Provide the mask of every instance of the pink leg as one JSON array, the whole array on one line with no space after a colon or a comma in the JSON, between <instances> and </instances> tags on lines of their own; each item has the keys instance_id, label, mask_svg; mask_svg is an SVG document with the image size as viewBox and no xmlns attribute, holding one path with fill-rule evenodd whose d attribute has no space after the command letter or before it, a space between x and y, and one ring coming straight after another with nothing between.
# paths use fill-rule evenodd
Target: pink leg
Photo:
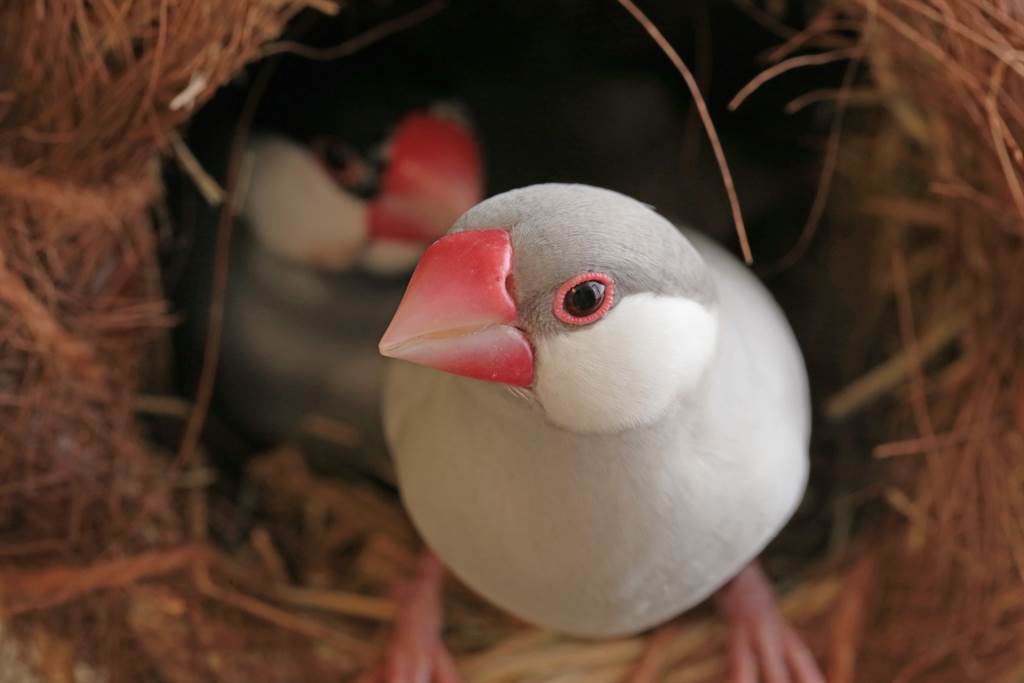
<instances>
[{"instance_id":1,"label":"pink leg","mask_svg":"<svg viewBox=\"0 0 1024 683\"><path fill-rule=\"evenodd\" d=\"M749 565L717 593L715 600L730 626L730 661L733 683L825 683L825 679L808 648L799 635L784 619L778 609L771 584L755 561Z\"/></svg>"},{"instance_id":2,"label":"pink leg","mask_svg":"<svg viewBox=\"0 0 1024 683\"><path fill-rule=\"evenodd\" d=\"M397 587L395 596L398 606L390 642L381 665L368 673L360 681L388 683L458 683L459 679L453 660L441 641L442 610L440 596L444 568L434 555L428 552L420 559L415 576L408 582Z\"/></svg>"}]
</instances>

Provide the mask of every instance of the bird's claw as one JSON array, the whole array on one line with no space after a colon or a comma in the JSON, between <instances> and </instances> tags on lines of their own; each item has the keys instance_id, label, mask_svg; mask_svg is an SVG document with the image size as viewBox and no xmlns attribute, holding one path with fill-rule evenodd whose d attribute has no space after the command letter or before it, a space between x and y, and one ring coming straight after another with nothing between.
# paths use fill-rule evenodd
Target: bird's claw
<instances>
[{"instance_id":1,"label":"bird's claw","mask_svg":"<svg viewBox=\"0 0 1024 683\"><path fill-rule=\"evenodd\" d=\"M439 641L427 649L412 650L392 647L381 662L366 674L358 679L358 683L454 683L461 683L453 660L444 645Z\"/></svg>"},{"instance_id":2,"label":"bird's claw","mask_svg":"<svg viewBox=\"0 0 1024 683\"><path fill-rule=\"evenodd\" d=\"M415 578L398 586L395 592L395 598L398 608L390 641L384 656L380 663L357 680L362 683L459 683L459 677L453 660L441 640L441 611L440 594L443 569L435 556L427 554L420 560Z\"/></svg>"},{"instance_id":3,"label":"bird's claw","mask_svg":"<svg viewBox=\"0 0 1024 683\"><path fill-rule=\"evenodd\" d=\"M758 566L753 564L745 569L718 594L717 599L730 627L730 663L733 683L827 683L809 649L795 629L785 621L776 604L770 584Z\"/></svg>"},{"instance_id":4,"label":"bird's claw","mask_svg":"<svg viewBox=\"0 0 1024 683\"><path fill-rule=\"evenodd\" d=\"M731 626L730 659L733 675L733 683L819 683L826 682L810 651L798 633L790 626L784 622L745 623L736 621Z\"/></svg>"}]
</instances>

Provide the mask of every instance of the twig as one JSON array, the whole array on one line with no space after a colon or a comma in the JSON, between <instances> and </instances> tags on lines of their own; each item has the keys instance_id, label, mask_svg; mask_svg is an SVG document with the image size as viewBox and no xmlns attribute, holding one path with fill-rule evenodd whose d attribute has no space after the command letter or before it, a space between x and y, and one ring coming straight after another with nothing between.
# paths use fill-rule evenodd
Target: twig
<instances>
[{"instance_id":1,"label":"twig","mask_svg":"<svg viewBox=\"0 0 1024 683\"><path fill-rule=\"evenodd\" d=\"M10 306L35 339L37 344L49 354L53 362L60 365L61 369L72 376L76 376L94 384L97 390L104 390L106 386L106 369L98 360L94 348L84 340L69 333L46 304L37 297L20 277L8 268L5 254L0 250L0 300Z\"/></svg>"},{"instance_id":2,"label":"twig","mask_svg":"<svg viewBox=\"0 0 1024 683\"><path fill-rule=\"evenodd\" d=\"M970 442L977 439L989 438L998 433L1006 426L984 425L979 434L976 425L969 425L948 433L889 442L876 446L873 450L874 457L882 459L918 454L940 449L944 449Z\"/></svg>"},{"instance_id":3,"label":"twig","mask_svg":"<svg viewBox=\"0 0 1024 683\"><path fill-rule=\"evenodd\" d=\"M252 597L215 584L207 572L198 570L195 574L196 585L199 591L208 597L240 610L269 623L328 645L343 653L351 655L359 663L364 663L374 654L371 644L358 639L340 630L331 628L324 623L286 611Z\"/></svg>"},{"instance_id":4,"label":"twig","mask_svg":"<svg viewBox=\"0 0 1024 683\"><path fill-rule=\"evenodd\" d=\"M631 674L630 681L638 681L657 680L662 674L667 664L667 652L665 646L672 642L681 633L682 625L676 622L665 625L657 629L647 640L641 655L635 664L635 668Z\"/></svg>"},{"instance_id":5,"label":"twig","mask_svg":"<svg viewBox=\"0 0 1024 683\"><path fill-rule=\"evenodd\" d=\"M329 61L349 56L379 41L408 29L439 13L447 4L447 0L434 0L429 3L404 15L380 24L365 32L332 47L318 48L291 41L280 41L269 44L261 51L264 57L285 53L293 54L313 61Z\"/></svg>"},{"instance_id":6,"label":"twig","mask_svg":"<svg viewBox=\"0 0 1024 683\"><path fill-rule=\"evenodd\" d=\"M870 591L874 570L874 559L867 554L848 575L837 601L831 627L832 635L827 680L831 683L853 683L855 677L857 653L863 634L868 602L867 598Z\"/></svg>"},{"instance_id":7,"label":"twig","mask_svg":"<svg viewBox=\"0 0 1024 683\"><path fill-rule=\"evenodd\" d=\"M490 681L523 680L533 675L547 673L555 668L607 666L622 662L633 662L643 652L643 641L640 637L609 642L598 643L562 641L551 647L527 652L521 652L514 655L489 658L480 657L462 665L460 669L466 678L481 683Z\"/></svg>"},{"instance_id":8,"label":"twig","mask_svg":"<svg viewBox=\"0 0 1024 683\"><path fill-rule=\"evenodd\" d=\"M350 592L335 590L326 590L280 585L276 585L271 589L270 596L291 606L337 614L350 617L362 618L380 621L390 621L395 617L396 607L392 600Z\"/></svg>"},{"instance_id":9,"label":"twig","mask_svg":"<svg viewBox=\"0 0 1024 683\"><path fill-rule=\"evenodd\" d=\"M955 225L954 217L945 205L939 202L896 197L874 196L865 199L861 210L865 215L897 220L908 225L933 227L944 230L952 229Z\"/></svg>"},{"instance_id":10,"label":"twig","mask_svg":"<svg viewBox=\"0 0 1024 683\"><path fill-rule=\"evenodd\" d=\"M203 545L187 545L167 550L153 551L119 559L96 563L85 566L54 566L35 569L11 569L0 571L0 617L7 619L26 612L52 608L80 598L92 592L127 587L145 578L177 572L196 563L209 555L209 550Z\"/></svg>"},{"instance_id":11,"label":"twig","mask_svg":"<svg viewBox=\"0 0 1024 683\"><path fill-rule=\"evenodd\" d=\"M204 73L196 72L191 75L188 85L169 101L168 108L172 111L178 111L184 109L193 109L197 100L209 84L209 79ZM177 132L172 129L172 133Z\"/></svg>"},{"instance_id":12,"label":"twig","mask_svg":"<svg viewBox=\"0 0 1024 683\"><path fill-rule=\"evenodd\" d=\"M838 421L846 418L869 405L902 382L910 371L912 361L908 350L904 349L888 360L870 371L828 399L824 409L825 414L830 420ZM920 358L927 359L958 337L967 327L969 316L961 310L937 324L930 330L920 337L918 347Z\"/></svg>"},{"instance_id":13,"label":"twig","mask_svg":"<svg viewBox=\"0 0 1024 683\"><path fill-rule=\"evenodd\" d=\"M1024 189L1019 178L1010 155L1007 149L1007 143L1014 143L1013 134L1008 130L1005 122L999 112L997 95L1001 92L1006 70L1006 62L999 62L994 70L989 92L985 100L985 104L993 143L1002 170L1005 177L1008 190L1021 217L1024 218Z\"/></svg>"},{"instance_id":14,"label":"twig","mask_svg":"<svg viewBox=\"0 0 1024 683\"><path fill-rule=\"evenodd\" d=\"M794 98L785 105L784 110L787 114L794 114L813 104L837 101L842 95L842 88L827 88L810 91ZM855 105L866 106L878 104L884 101L884 96L875 89L864 89L858 90L850 89L846 95L848 105Z\"/></svg>"},{"instance_id":15,"label":"twig","mask_svg":"<svg viewBox=\"0 0 1024 683\"><path fill-rule=\"evenodd\" d=\"M197 391L179 448L177 463L185 468L192 465L201 432L209 410L219 358L224 312L224 305L228 279L231 241L235 219L234 198L237 191L242 160L257 107L268 85L277 63L273 60L261 69L243 105L230 149L226 189L218 220L206 339Z\"/></svg>"},{"instance_id":16,"label":"twig","mask_svg":"<svg viewBox=\"0 0 1024 683\"><path fill-rule=\"evenodd\" d=\"M657 27L632 0L615 0L624 7L645 30L677 69L683 79L693 98L716 158L728 197L734 223L739 239L744 261L749 265L753 263L753 259L745 228L740 205L731 173L719 137L696 79L680 56Z\"/></svg>"},{"instance_id":17,"label":"twig","mask_svg":"<svg viewBox=\"0 0 1024 683\"><path fill-rule=\"evenodd\" d=\"M224 198L224 191L212 176L205 170L176 130L171 129L168 136L175 157L182 168L193 181L209 205L215 207L220 205Z\"/></svg>"},{"instance_id":18,"label":"twig","mask_svg":"<svg viewBox=\"0 0 1024 683\"><path fill-rule=\"evenodd\" d=\"M490 650L463 660L459 666L464 679L473 683L495 683L513 680L526 680L558 670L594 670L595 680L604 681L604 672L632 665L644 650L644 638L632 638L601 642L583 642L538 634L536 642L527 635L513 636L513 642L529 642L529 647L504 647L502 643ZM722 653L725 630L717 616L687 618L682 628L674 632L665 654L665 660L669 665L701 655L709 657L709 661L687 664L686 669L674 672L666 680L707 680L708 675L722 670ZM838 579L830 578L806 583L782 598L782 609L787 619L801 623L820 617L835 604L841 584Z\"/></svg>"},{"instance_id":19,"label":"twig","mask_svg":"<svg viewBox=\"0 0 1024 683\"><path fill-rule=\"evenodd\" d=\"M354 426L320 414L309 414L300 421L299 428L300 432L325 442L339 445L348 448L356 448L362 443L361 432Z\"/></svg>"},{"instance_id":20,"label":"twig","mask_svg":"<svg viewBox=\"0 0 1024 683\"><path fill-rule=\"evenodd\" d=\"M264 527L255 527L249 535L249 543L259 558L262 566L277 582L283 583L290 580L287 564L278 551L269 532Z\"/></svg>"},{"instance_id":21,"label":"twig","mask_svg":"<svg viewBox=\"0 0 1024 683\"><path fill-rule=\"evenodd\" d=\"M906 263L901 251L897 250L892 254L892 267L894 290L897 306L899 327L904 347L907 351L910 398L911 405L920 435L926 438L934 438L935 434L925 391L924 364L925 360L922 354L920 342L916 333L912 301Z\"/></svg>"},{"instance_id":22,"label":"twig","mask_svg":"<svg viewBox=\"0 0 1024 683\"><path fill-rule=\"evenodd\" d=\"M800 259L809 247L824 215L839 159L840 144L849 93L851 89L860 63L859 58L855 58L847 65L836 103L836 109L831 122L827 140L827 144L813 202L800 235L793 247L777 262L766 269L765 275L775 274L787 269Z\"/></svg>"},{"instance_id":23,"label":"twig","mask_svg":"<svg viewBox=\"0 0 1024 683\"><path fill-rule=\"evenodd\" d=\"M863 46L837 49L829 52L806 55L802 55L788 59L765 69L739 90L728 105L729 111L735 111L750 95L767 82L791 70L802 67L823 65L849 59L860 59L865 53Z\"/></svg>"},{"instance_id":24,"label":"twig","mask_svg":"<svg viewBox=\"0 0 1024 683\"><path fill-rule=\"evenodd\" d=\"M305 2L309 7L329 16L333 16L339 13L340 8L340 4L334 0L305 0Z\"/></svg>"},{"instance_id":25,"label":"twig","mask_svg":"<svg viewBox=\"0 0 1024 683\"><path fill-rule=\"evenodd\" d=\"M394 617L395 607L392 600L337 590L316 589L294 586L278 582L267 582L263 576L255 574L247 566L229 557L221 555L215 559L217 568L233 581L249 590L259 593L268 599L294 606L351 617L381 621L389 621Z\"/></svg>"}]
</instances>

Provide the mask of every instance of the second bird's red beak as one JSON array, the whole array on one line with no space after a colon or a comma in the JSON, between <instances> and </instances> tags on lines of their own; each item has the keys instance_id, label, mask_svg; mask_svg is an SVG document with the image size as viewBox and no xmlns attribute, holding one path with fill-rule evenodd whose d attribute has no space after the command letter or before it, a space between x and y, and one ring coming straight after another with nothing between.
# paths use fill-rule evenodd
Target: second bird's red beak
<instances>
[{"instance_id":1,"label":"second bird's red beak","mask_svg":"<svg viewBox=\"0 0 1024 683\"><path fill-rule=\"evenodd\" d=\"M478 143L468 129L454 121L425 112L414 112L402 119L390 141L389 161L381 179L379 194L369 204L369 229L371 239L428 243L442 235L462 214L481 200L483 188L482 165Z\"/></svg>"},{"instance_id":2,"label":"second bird's red beak","mask_svg":"<svg viewBox=\"0 0 1024 683\"><path fill-rule=\"evenodd\" d=\"M511 239L504 229L487 229L457 233L443 237L426 250L412 276L402 301L379 345L381 354L463 376L517 386L529 386L533 380L534 366L532 349L524 333L517 327L518 313L509 288L512 259Z\"/></svg>"}]
</instances>

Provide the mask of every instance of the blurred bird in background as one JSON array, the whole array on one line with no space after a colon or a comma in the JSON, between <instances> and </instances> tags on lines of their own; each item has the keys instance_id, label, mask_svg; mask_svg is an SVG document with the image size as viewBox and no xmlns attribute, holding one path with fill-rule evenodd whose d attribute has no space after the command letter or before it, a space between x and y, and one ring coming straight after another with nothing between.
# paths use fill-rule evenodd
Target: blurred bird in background
<instances>
[{"instance_id":1,"label":"blurred bird in background","mask_svg":"<svg viewBox=\"0 0 1024 683\"><path fill-rule=\"evenodd\" d=\"M379 69L371 90L364 91L360 108L324 117L322 109L346 106L336 98L320 100L320 116L293 124L275 113L263 121L247 146L239 218L231 243L220 352L213 406L219 425L234 438L259 448L313 434L330 441L329 458L346 453L363 466L387 476L379 425L379 392L382 363L375 349L422 249L448 229L454 220L483 197L483 170L480 146L464 107L441 88L401 78L398 64L392 73ZM193 192L185 196L193 216L189 257L178 290L178 304L185 316L179 335L179 359L197 373L206 339L218 211ZM361 76L352 76L341 90L350 95L360 87ZM284 89L297 104L304 100L301 84ZM227 161L220 157L213 166L222 168Z\"/></svg>"}]
</instances>

